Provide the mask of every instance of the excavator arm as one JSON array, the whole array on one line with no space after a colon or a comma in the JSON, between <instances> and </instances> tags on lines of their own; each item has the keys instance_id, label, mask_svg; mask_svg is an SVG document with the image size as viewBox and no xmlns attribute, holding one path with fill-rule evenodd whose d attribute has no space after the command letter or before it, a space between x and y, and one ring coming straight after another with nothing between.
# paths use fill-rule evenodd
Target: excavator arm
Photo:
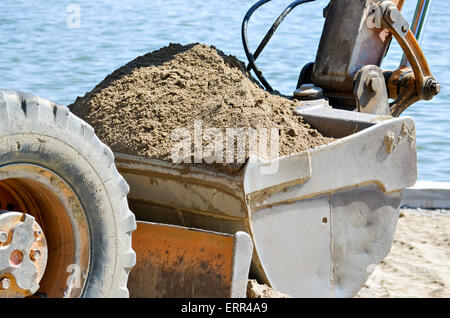
<instances>
[{"instance_id":1,"label":"excavator arm","mask_svg":"<svg viewBox=\"0 0 450 318\"><path fill-rule=\"evenodd\" d=\"M397 117L411 105L419 100L430 100L440 92L440 85L433 75L414 33L400 11L403 5L404 0L390 1L360 0L332 0L325 11L326 20L315 63L310 72L305 74L310 78L304 78L301 82L310 82L323 89L325 97L329 98L330 102L333 107L377 114L390 115ZM381 70L381 63L389 48L393 36L397 40L409 63L403 62L397 70L391 71ZM427 17L421 9L422 15L415 17L414 27L422 24L418 20ZM427 0L420 0L417 8L423 8Z\"/></svg>"}]
</instances>

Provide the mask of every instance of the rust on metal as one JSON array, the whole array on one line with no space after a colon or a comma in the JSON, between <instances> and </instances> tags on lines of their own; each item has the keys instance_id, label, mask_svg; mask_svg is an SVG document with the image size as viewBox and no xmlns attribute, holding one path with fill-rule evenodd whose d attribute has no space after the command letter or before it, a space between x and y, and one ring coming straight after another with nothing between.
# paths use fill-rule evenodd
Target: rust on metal
<instances>
[{"instance_id":1,"label":"rust on metal","mask_svg":"<svg viewBox=\"0 0 450 318\"><path fill-rule=\"evenodd\" d=\"M394 35L404 52L407 57L413 71L416 77L418 92L419 97L424 98L421 92L421 88L424 87L426 79L432 76L428 63L422 51L418 42L413 34L410 30L407 33L406 37L403 38L391 28L390 30Z\"/></svg>"},{"instance_id":2,"label":"rust on metal","mask_svg":"<svg viewBox=\"0 0 450 318\"><path fill-rule=\"evenodd\" d=\"M35 294L41 297L77 297L81 295L89 269L90 247L90 240L87 222L83 209L76 195L68 184L56 174L41 166L30 164L13 164L0 167L0 209L21 212L25 215L31 215L36 221L39 228L35 227L33 235L36 242L46 242L48 249L48 255L44 254L39 247L34 247L23 254L23 259L29 259L38 264L46 259L46 266L38 267L38 272L40 276L40 288ZM74 265L78 267L81 275L75 284L69 284L70 270ZM15 278L5 274L8 278L13 289L16 283ZM18 293L13 297L22 297L31 295ZM17 259L16 254L13 259Z\"/></svg>"},{"instance_id":3,"label":"rust on metal","mask_svg":"<svg viewBox=\"0 0 450 318\"><path fill-rule=\"evenodd\" d=\"M403 51L411 67L413 74L410 73L410 69L404 66L400 66L399 70L393 72L388 80L388 86L391 98L396 97L396 99L391 105L391 115L398 116L414 103L420 100L429 100L439 93L440 89L440 85L432 74L427 61L413 32L407 28L406 21L400 31L398 27L403 23L398 24L394 21L387 19L383 19L383 26L387 28L393 34ZM382 2L381 6L386 16L395 13L399 14L398 9L394 6L389 4L385 5Z\"/></svg>"},{"instance_id":4,"label":"rust on metal","mask_svg":"<svg viewBox=\"0 0 450 318\"><path fill-rule=\"evenodd\" d=\"M315 85L323 88L325 96L329 98L331 106L353 110L356 106L356 102L353 96L354 80L355 75L364 65L373 65L380 66L392 40L392 34L383 26L377 24L366 1L342 0L331 0L319 46L313 71L312 80ZM391 2L401 10L404 0L394 0ZM378 1L372 0L373 5Z\"/></svg>"},{"instance_id":5,"label":"rust on metal","mask_svg":"<svg viewBox=\"0 0 450 318\"><path fill-rule=\"evenodd\" d=\"M0 281L2 282L0 290L0 298L19 298L30 296L39 289L39 284L44 274L47 262L48 250L45 236L42 234L36 237L35 233L42 233L41 228L32 216L23 213L0 210L0 232L4 233L4 239L0 243Z\"/></svg>"},{"instance_id":6,"label":"rust on metal","mask_svg":"<svg viewBox=\"0 0 450 318\"><path fill-rule=\"evenodd\" d=\"M136 265L131 272L128 283L130 297L166 297L177 298L192 297L196 298L209 297L230 297L231 291L231 284L234 237L230 235L197 230L174 226L144 222L138 222L137 229L133 234L133 245L137 258Z\"/></svg>"}]
</instances>

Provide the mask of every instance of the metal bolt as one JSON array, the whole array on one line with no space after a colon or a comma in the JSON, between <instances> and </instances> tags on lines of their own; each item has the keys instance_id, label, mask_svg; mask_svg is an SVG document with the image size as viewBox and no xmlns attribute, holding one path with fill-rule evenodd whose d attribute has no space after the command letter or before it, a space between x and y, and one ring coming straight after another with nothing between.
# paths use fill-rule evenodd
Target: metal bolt
<instances>
[{"instance_id":1,"label":"metal bolt","mask_svg":"<svg viewBox=\"0 0 450 318\"><path fill-rule=\"evenodd\" d=\"M323 92L322 88L318 87L317 87L313 84L304 84L300 86L300 88L294 91L294 97L296 97L300 99L310 100L323 98Z\"/></svg>"},{"instance_id":2,"label":"metal bolt","mask_svg":"<svg viewBox=\"0 0 450 318\"><path fill-rule=\"evenodd\" d=\"M441 89L441 87L440 83L436 82L434 85L434 90L436 93L436 95L440 93Z\"/></svg>"},{"instance_id":3,"label":"metal bolt","mask_svg":"<svg viewBox=\"0 0 450 318\"><path fill-rule=\"evenodd\" d=\"M408 33L408 26L404 25L402 27L402 32L406 33L407 31Z\"/></svg>"},{"instance_id":4,"label":"metal bolt","mask_svg":"<svg viewBox=\"0 0 450 318\"><path fill-rule=\"evenodd\" d=\"M387 15L389 19L392 22L390 23L395 23L398 19L398 13L397 9L392 7L393 8L389 8L388 15Z\"/></svg>"},{"instance_id":5,"label":"metal bolt","mask_svg":"<svg viewBox=\"0 0 450 318\"><path fill-rule=\"evenodd\" d=\"M36 239L38 239L41 235L42 234L40 230L38 230L34 232L35 238Z\"/></svg>"},{"instance_id":6,"label":"metal bolt","mask_svg":"<svg viewBox=\"0 0 450 318\"><path fill-rule=\"evenodd\" d=\"M40 258L41 254L39 250L35 249L37 250L33 250L31 253L31 257L32 261L36 261Z\"/></svg>"},{"instance_id":7,"label":"metal bolt","mask_svg":"<svg viewBox=\"0 0 450 318\"><path fill-rule=\"evenodd\" d=\"M4 243L6 242L8 238L8 234L6 232L0 231L0 243Z\"/></svg>"},{"instance_id":8,"label":"metal bolt","mask_svg":"<svg viewBox=\"0 0 450 318\"><path fill-rule=\"evenodd\" d=\"M434 79L432 78L428 80L425 85L425 93L427 97L433 97L438 94L439 94L441 90L441 85Z\"/></svg>"},{"instance_id":9,"label":"metal bolt","mask_svg":"<svg viewBox=\"0 0 450 318\"><path fill-rule=\"evenodd\" d=\"M370 78L369 77L368 86L372 92L377 92L381 87L381 82L379 77L375 76L374 76Z\"/></svg>"},{"instance_id":10,"label":"metal bolt","mask_svg":"<svg viewBox=\"0 0 450 318\"><path fill-rule=\"evenodd\" d=\"M11 283L10 279L6 278L4 278L0 280L0 289L5 290L9 289L11 287Z\"/></svg>"}]
</instances>

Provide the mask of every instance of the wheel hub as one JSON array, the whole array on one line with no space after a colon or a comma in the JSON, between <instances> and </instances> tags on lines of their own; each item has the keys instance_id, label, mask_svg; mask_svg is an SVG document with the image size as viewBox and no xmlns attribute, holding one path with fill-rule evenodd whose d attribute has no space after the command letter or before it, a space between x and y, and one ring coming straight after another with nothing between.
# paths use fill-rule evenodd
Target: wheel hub
<instances>
[{"instance_id":1,"label":"wheel hub","mask_svg":"<svg viewBox=\"0 0 450 318\"><path fill-rule=\"evenodd\" d=\"M3 285L12 285L7 289L3 289L0 281L0 298L4 295L6 290L10 291L6 297L21 297L33 295L39 297L57 298L62 297L78 297L82 295L89 272L90 248L90 239L87 221L83 208L77 196L72 189L59 175L44 167L37 165L25 163L8 164L0 167L0 210L17 211L23 220L15 219L12 224L4 230L0 230L8 234L8 242L15 236L11 229L26 221L24 214L33 218L33 224L37 222L38 227L27 228L26 241L28 245L33 239L34 232L41 231L41 241L34 239L32 247L10 249L8 254L0 254L0 258L6 267L11 267L16 270L20 267L25 270L24 261L34 263L35 269L29 271L34 271L36 284L32 284L30 272L23 274L29 284L24 288L29 288L27 292L13 293L15 281L20 272L12 276L9 270L5 275L0 266L0 279L7 278ZM45 243L46 251L36 246L37 242ZM0 248L7 246L3 243ZM37 286L38 290L32 293Z\"/></svg>"},{"instance_id":2,"label":"wheel hub","mask_svg":"<svg viewBox=\"0 0 450 318\"><path fill-rule=\"evenodd\" d=\"M0 297L24 297L32 295L39 289L39 284L44 274L47 261L48 252L46 239L40 226L31 215L18 212L0 211Z\"/></svg>"}]
</instances>

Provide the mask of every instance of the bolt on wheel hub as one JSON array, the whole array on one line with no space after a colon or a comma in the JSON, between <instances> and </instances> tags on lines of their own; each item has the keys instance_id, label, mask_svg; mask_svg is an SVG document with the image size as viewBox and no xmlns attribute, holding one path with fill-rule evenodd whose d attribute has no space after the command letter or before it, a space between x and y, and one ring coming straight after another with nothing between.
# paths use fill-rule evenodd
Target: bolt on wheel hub
<instances>
[{"instance_id":1,"label":"bolt on wheel hub","mask_svg":"<svg viewBox=\"0 0 450 318\"><path fill-rule=\"evenodd\" d=\"M35 221L34 217L28 214L18 212L0 211L0 297L24 297L32 295L39 289L39 284L44 274L47 261L48 252L46 239L39 224Z\"/></svg>"}]
</instances>

